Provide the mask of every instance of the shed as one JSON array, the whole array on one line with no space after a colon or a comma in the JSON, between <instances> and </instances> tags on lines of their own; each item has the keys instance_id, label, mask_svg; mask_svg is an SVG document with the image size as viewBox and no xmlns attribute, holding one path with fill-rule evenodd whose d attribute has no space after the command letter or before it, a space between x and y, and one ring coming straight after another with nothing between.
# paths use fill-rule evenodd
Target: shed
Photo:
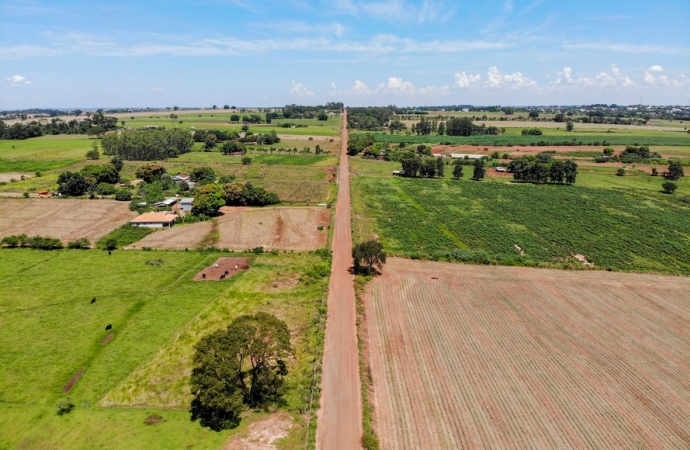
<instances>
[{"instance_id":1,"label":"shed","mask_svg":"<svg viewBox=\"0 0 690 450\"><path fill-rule=\"evenodd\" d=\"M192 207L194 199L192 198L182 198L180 201L180 209L183 211L188 212L192 210Z\"/></svg>"},{"instance_id":2,"label":"shed","mask_svg":"<svg viewBox=\"0 0 690 450\"><path fill-rule=\"evenodd\" d=\"M174 205L179 200L175 197L171 197L167 198L162 201L154 203L154 205L152 206L159 207L164 207L168 208Z\"/></svg>"},{"instance_id":3,"label":"shed","mask_svg":"<svg viewBox=\"0 0 690 450\"><path fill-rule=\"evenodd\" d=\"M147 212L130 221L131 226L146 227L172 227L177 217L177 215L171 212Z\"/></svg>"}]
</instances>

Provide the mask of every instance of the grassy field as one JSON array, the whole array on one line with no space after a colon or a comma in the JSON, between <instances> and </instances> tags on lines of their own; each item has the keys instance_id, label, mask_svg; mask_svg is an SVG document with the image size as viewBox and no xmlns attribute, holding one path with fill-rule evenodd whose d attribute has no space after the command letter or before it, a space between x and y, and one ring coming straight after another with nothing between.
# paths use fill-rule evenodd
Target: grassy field
<instances>
[{"instance_id":1,"label":"grassy field","mask_svg":"<svg viewBox=\"0 0 690 450\"><path fill-rule=\"evenodd\" d=\"M690 314L690 279L684 277L592 272L580 273L524 268L471 266L390 258L382 273L367 286L366 308L376 429L382 448L399 449L522 448L539 449L572 448L682 449L690 446L690 395L690 343L680 330L686 329Z\"/></svg>"},{"instance_id":2,"label":"grassy field","mask_svg":"<svg viewBox=\"0 0 690 450\"><path fill-rule=\"evenodd\" d=\"M623 190L600 189L577 186L530 185L509 183L372 177L356 177L353 181L353 198L362 197L355 201L355 217L371 218L355 224L356 235L363 239L373 234L378 235L386 248L392 255L514 265L534 265L573 268L586 266L576 258L584 257L596 267L619 270L690 274L690 223L687 219L690 209L685 205L659 193L656 198Z\"/></svg>"},{"instance_id":3,"label":"grassy field","mask_svg":"<svg viewBox=\"0 0 690 450\"><path fill-rule=\"evenodd\" d=\"M257 255L250 270L223 282L192 282L192 276L224 254L217 253L116 251L112 256L97 250L67 250L44 252L19 249L0 251L0 276L3 286L0 298L0 371L0 447L45 448L91 448L123 432L125 437L108 441L107 448L171 448L164 443L193 444L195 448L215 448L235 432L209 433L189 421L186 409L190 399L187 385L191 348L200 337L228 323L239 314L267 310L289 323L297 353L290 364L288 408L296 423L291 433L303 444L304 427L300 409L305 409L311 378L311 364L318 334L319 312L323 289L321 280L301 279L302 275L323 259L313 254ZM76 411L65 417L56 417L54 403L63 396L63 387L81 369L84 373L69 393L77 405ZM146 426L143 421L151 411L162 406L161 398L175 399L173 408L160 413L169 421L159 426ZM134 402L129 387L145 367L155 367L153 375L136 385L138 400L143 396L147 400ZM109 404L124 405L115 410L100 406L107 397ZM112 332L115 338L108 342L103 340ZM158 439L167 429L170 436ZM160 259L162 264L147 264ZM113 331L104 330L109 323Z\"/></svg>"}]
</instances>

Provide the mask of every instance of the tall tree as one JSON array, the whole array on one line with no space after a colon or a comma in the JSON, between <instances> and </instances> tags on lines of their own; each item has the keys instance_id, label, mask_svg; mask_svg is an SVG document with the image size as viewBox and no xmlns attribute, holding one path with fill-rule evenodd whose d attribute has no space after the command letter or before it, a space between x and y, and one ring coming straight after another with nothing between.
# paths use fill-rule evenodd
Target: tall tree
<instances>
[{"instance_id":1,"label":"tall tree","mask_svg":"<svg viewBox=\"0 0 690 450\"><path fill-rule=\"evenodd\" d=\"M255 315L246 315L238 317L224 330L217 331L202 338L196 346L193 362L194 366L190 381L193 398L191 405L192 420L199 420L202 425L217 431L236 427L240 422L241 414L246 407L263 407L280 402L284 389L284 378L288 372L285 360L292 352L289 329L285 322L270 314L260 312Z\"/></svg>"},{"instance_id":2,"label":"tall tree","mask_svg":"<svg viewBox=\"0 0 690 450\"><path fill-rule=\"evenodd\" d=\"M386 254L383 249L383 245L377 241L372 240L370 241L363 242L354 246L352 252L355 273L364 274L366 275L374 273L375 269L381 270L386 261Z\"/></svg>"},{"instance_id":3,"label":"tall tree","mask_svg":"<svg viewBox=\"0 0 690 450\"><path fill-rule=\"evenodd\" d=\"M484 166L484 162L480 159L477 159L474 164L473 179L476 180L481 180L484 178L486 170Z\"/></svg>"},{"instance_id":4,"label":"tall tree","mask_svg":"<svg viewBox=\"0 0 690 450\"><path fill-rule=\"evenodd\" d=\"M680 160L671 160L669 163L668 169L664 177L671 180L678 180L684 176L684 171Z\"/></svg>"},{"instance_id":5,"label":"tall tree","mask_svg":"<svg viewBox=\"0 0 690 450\"><path fill-rule=\"evenodd\" d=\"M460 164L455 164L454 167L453 172L453 176L455 179L459 179L463 178L463 166Z\"/></svg>"}]
</instances>

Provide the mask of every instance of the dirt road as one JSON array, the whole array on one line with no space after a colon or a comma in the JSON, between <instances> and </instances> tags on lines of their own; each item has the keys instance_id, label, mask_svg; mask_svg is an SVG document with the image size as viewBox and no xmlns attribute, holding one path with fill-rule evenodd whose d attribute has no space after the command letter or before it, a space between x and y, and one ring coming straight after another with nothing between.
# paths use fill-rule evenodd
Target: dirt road
<instances>
[{"instance_id":1,"label":"dirt road","mask_svg":"<svg viewBox=\"0 0 690 450\"><path fill-rule=\"evenodd\" d=\"M348 136L346 115L344 113L340 163L338 178L339 186L336 207L335 226L333 242L333 262L329 290L323 369L321 405L318 415L317 427L316 448L326 450L337 449L347 450L360 448L362 430L360 386L356 324L355 298L353 282L353 277L348 270L351 264L352 240L351 236L349 174L347 151Z\"/></svg>"}]
</instances>

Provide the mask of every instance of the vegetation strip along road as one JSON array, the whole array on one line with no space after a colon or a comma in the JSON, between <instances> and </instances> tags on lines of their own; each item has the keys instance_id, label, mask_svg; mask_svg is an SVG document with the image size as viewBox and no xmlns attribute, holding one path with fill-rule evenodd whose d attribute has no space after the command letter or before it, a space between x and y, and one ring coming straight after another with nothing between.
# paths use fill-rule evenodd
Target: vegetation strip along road
<instances>
[{"instance_id":1,"label":"vegetation strip along road","mask_svg":"<svg viewBox=\"0 0 690 450\"><path fill-rule=\"evenodd\" d=\"M335 227L333 241L333 260L329 291L323 367L321 408L318 415L316 449L359 449L362 430L358 345L357 341L354 280L349 271L351 264L352 245L350 207L349 170L347 151L347 116L343 113L342 145L338 180L339 186L336 207Z\"/></svg>"}]
</instances>

